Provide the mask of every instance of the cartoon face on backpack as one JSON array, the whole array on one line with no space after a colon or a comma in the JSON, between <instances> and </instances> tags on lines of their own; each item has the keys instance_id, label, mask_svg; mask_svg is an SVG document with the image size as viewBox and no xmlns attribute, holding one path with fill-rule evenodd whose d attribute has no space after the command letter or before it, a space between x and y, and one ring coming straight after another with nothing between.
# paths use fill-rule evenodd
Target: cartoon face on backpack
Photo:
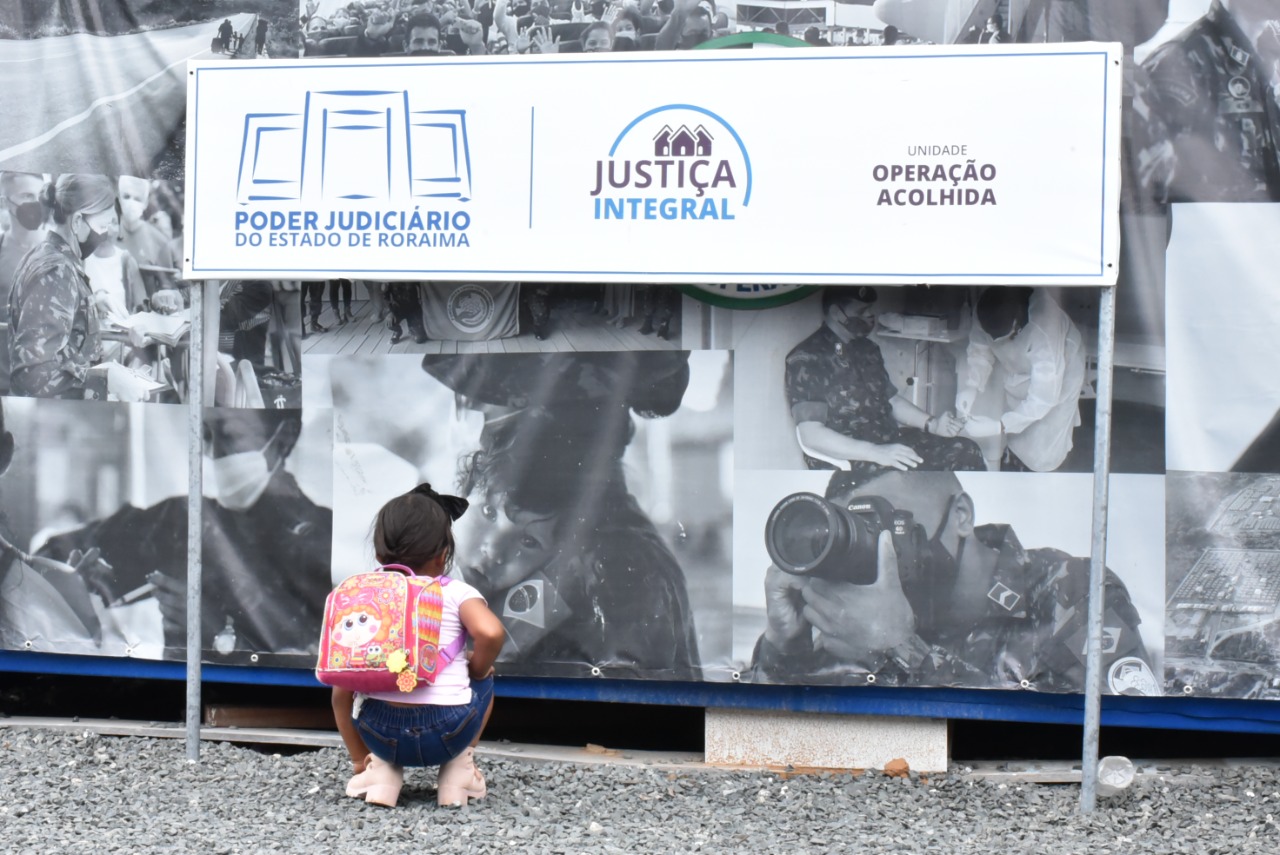
<instances>
[{"instance_id":1,"label":"cartoon face on backpack","mask_svg":"<svg viewBox=\"0 0 1280 855\"><path fill-rule=\"evenodd\" d=\"M335 625L330 635L334 643L350 649L354 651L367 645L377 636L382 624L378 614L363 607L357 607L357 609L344 617Z\"/></svg>"},{"instance_id":2,"label":"cartoon face on backpack","mask_svg":"<svg viewBox=\"0 0 1280 855\"><path fill-rule=\"evenodd\" d=\"M390 590L382 586L373 586L360 590L338 592L327 620L328 626L328 662L331 667L348 667L379 666L386 661L387 651L398 645L404 629L396 629L392 602L393 596Z\"/></svg>"}]
</instances>

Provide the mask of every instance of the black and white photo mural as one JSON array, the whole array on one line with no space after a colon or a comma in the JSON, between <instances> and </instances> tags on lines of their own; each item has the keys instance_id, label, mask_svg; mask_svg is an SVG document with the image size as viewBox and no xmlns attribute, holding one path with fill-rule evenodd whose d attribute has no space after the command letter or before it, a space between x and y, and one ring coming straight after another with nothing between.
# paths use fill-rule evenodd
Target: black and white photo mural
<instances>
[{"instance_id":1,"label":"black and white photo mural","mask_svg":"<svg viewBox=\"0 0 1280 855\"><path fill-rule=\"evenodd\" d=\"M372 562L369 522L380 504L424 481L467 497L471 506L456 526L458 549L452 572L482 591L506 625L509 641L501 661L506 673L571 676L618 676L689 680L727 679L731 632L728 610L732 521L732 355L722 351L612 352L435 356L334 357L307 369L327 373L335 418L335 574L344 578ZM307 396L324 393L319 380L311 380Z\"/></svg>"},{"instance_id":2,"label":"black and white photo mural","mask_svg":"<svg viewBox=\"0 0 1280 855\"><path fill-rule=\"evenodd\" d=\"M0 482L6 567L0 575L0 641L5 649L164 659L184 659L187 557L187 421L184 407L5 398L6 470ZM229 664L257 663L306 668L314 664L315 631L331 581L331 414L321 411L208 409L204 421L203 648L210 661Z\"/></svg>"},{"instance_id":3,"label":"black and white photo mural","mask_svg":"<svg viewBox=\"0 0 1280 855\"><path fill-rule=\"evenodd\" d=\"M0 101L6 120L0 132L0 170L51 174L87 172L179 180L183 179L187 60L222 58L228 61L297 55L298 27L295 1L281 0L13 0L0 10Z\"/></svg>"},{"instance_id":4,"label":"black and white photo mural","mask_svg":"<svg viewBox=\"0 0 1280 855\"><path fill-rule=\"evenodd\" d=\"M1280 699L1280 388L1276 378L1280 205L1280 6L1270 0L874 0L728 4L712 0L21 0L0 7L0 523L0 650L179 660L185 649L187 410L193 381L204 391L203 657L207 663L313 668L324 596L340 580L374 566L369 530L377 506L423 482L468 498L451 572L480 589L509 632L500 675L803 685L953 687L1081 693L1099 369L1099 293L1089 288L879 283L788 290L753 304L674 284L262 279L183 281L187 60L327 63L349 57L482 57L692 49L719 36L763 31L820 49L856 51L1094 41L1124 45L1123 145L1104 646L1105 690L1121 695ZM204 308L204 375L190 376L192 301ZM806 153L816 182L842 168L840 156ZM984 236L993 256L1017 251L1005 234ZM663 246L637 241L628 258L661 257ZM711 239L707 253L733 254L733 242ZM802 259L802 241L779 250Z\"/></svg>"},{"instance_id":5,"label":"black and white photo mural","mask_svg":"<svg viewBox=\"0 0 1280 855\"><path fill-rule=\"evenodd\" d=\"M1274 505L1280 497L1280 428L1276 418L1280 394L1272 369L1278 352L1274 332L1280 317L1280 297L1274 289L1275 266L1280 260L1270 238L1280 226L1280 211L1273 205L1175 205L1169 252L1168 318L1170 353L1168 444L1168 590L1166 674L1171 690L1191 695L1263 698L1280 697L1280 519Z\"/></svg>"}]
</instances>

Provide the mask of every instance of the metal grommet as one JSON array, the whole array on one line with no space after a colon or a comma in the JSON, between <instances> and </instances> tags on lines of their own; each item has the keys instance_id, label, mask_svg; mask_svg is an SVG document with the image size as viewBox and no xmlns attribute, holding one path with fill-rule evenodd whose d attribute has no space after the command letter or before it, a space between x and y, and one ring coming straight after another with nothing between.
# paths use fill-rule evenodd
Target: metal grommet
<instances>
[{"instance_id":1,"label":"metal grommet","mask_svg":"<svg viewBox=\"0 0 1280 855\"><path fill-rule=\"evenodd\" d=\"M24 648L30 650L35 646L31 640L24 640Z\"/></svg>"},{"instance_id":2,"label":"metal grommet","mask_svg":"<svg viewBox=\"0 0 1280 855\"><path fill-rule=\"evenodd\" d=\"M866 682L873 685L876 681L876 674L866 674Z\"/></svg>"},{"instance_id":3,"label":"metal grommet","mask_svg":"<svg viewBox=\"0 0 1280 855\"><path fill-rule=\"evenodd\" d=\"M1031 685L1029 681L1025 679L1020 681L1020 687L1023 689L1030 689Z\"/></svg>"},{"instance_id":4,"label":"metal grommet","mask_svg":"<svg viewBox=\"0 0 1280 855\"><path fill-rule=\"evenodd\" d=\"M1194 690L1192 685L1184 685L1183 690L1183 694L1192 694Z\"/></svg>"},{"instance_id":5,"label":"metal grommet","mask_svg":"<svg viewBox=\"0 0 1280 855\"><path fill-rule=\"evenodd\" d=\"M134 653L134 646L126 646L125 653L126 657L132 657Z\"/></svg>"},{"instance_id":6,"label":"metal grommet","mask_svg":"<svg viewBox=\"0 0 1280 855\"><path fill-rule=\"evenodd\" d=\"M250 654L250 662L255 663L259 662L259 657L257 653Z\"/></svg>"},{"instance_id":7,"label":"metal grommet","mask_svg":"<svg viewBox=\"0 0 1280 855\"><path fill-rule=\"evenodd\" d=\"M741 673L737 670L731 671L731 679L734 681L740 681L741 677Z\"/></svg>"},{"instance_id":8,"label":"metal grommet","mask_svg":"<svg viewBox=\"0 0 1280 855\"><path fill-rule=\"evenodd\" d=\"M591 676L596 677L601 677L602 673L601 669L597 666L592 666L591 671Z\"/></svg>"}]
</instances>

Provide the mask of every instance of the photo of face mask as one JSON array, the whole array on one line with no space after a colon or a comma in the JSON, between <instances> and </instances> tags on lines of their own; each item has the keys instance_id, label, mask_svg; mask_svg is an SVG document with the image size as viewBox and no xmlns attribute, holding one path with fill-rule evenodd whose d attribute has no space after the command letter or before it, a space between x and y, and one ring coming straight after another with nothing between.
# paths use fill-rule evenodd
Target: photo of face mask
<instances>
[{"instance_id":1,"label":"photo of face mask","mask_svg":"<svg viewBox=\"0 0 1280 855\"><path fill-rule=\"evenodd\" d=\"M8 205L10 215L13 221L28 231L33 231L41 227L44 220L44 211L42 205L36 200L15 203L10 201Z\"/></svg>"},{"instance_id":2,"label":"photo of face mask","mask_svg":"<svg viewBox=\"0 0 1280 855\"><path fill-rule=\"evenodd\" d=\"M254 506L264 493L271 479L283 461L279 459L273 467L269 462L267 452L279 434L278 430L262 449L231 453L217 458L205 457L204 464L206 492L211 484L215 491L211 497L228 510L246 510Z\"/></svg>"},{"instance_id":3,"label":"photo of face mask","mask_svg":"<svg viewBox=\"0 0 1280 855\"><path fill-rule=\"evenodd\" d=\"M126 198L122 198L120 202L122 218L127 224L134 224L140 221L146 208L147 202L141 199Z\"/></svg>"},{"instance_id":4,"label":"photo of face mask","mask_svg":"<svg viewBox=\"0 0 1280 855\"><path fill-rule=\"evenodd\" d=\"M77 227L75 231L80 251L81 258L87 258L92 255L101 243L108 239L110 233L106 230L95 230L89 223L87 218L82 215L81 219L82 227Z\"/></svg>"},{"instance_id":5,"label":"photo of face mask","mask_svg":"<svg viewBox=\"0 0 1280 855\"><path fill-rule=\"evenodd\" d=\"M265 490L272 474L264 455L260 450L236 453L215 459L206 457L204 461L204 484L206 497L215 499L219 504L231 510L245 510L255 504Z\"/></svg>"}]
</instances>

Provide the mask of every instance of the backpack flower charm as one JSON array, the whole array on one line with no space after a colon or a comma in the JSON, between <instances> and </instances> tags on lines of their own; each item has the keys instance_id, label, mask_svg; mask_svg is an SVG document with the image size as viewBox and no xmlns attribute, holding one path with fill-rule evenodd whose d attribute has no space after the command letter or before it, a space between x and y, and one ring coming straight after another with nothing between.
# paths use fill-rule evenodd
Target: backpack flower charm
<instances>
[{"instance_id":1,"label":"backpack flower charm","mask_svg":"<svg viewBox=\"0 0 1280 855\"><path fill-rule=\"evenodd\" d=\"M386 666L390 672L397 674L396 685L401 692L411 692L416 687L418 680L416 669L408 668L408 651L398 648L387 655Z\"/></svg>"},{"instance_id":2,"label":"backpack flower charm","mask_svg":"<svg viewBox=\"0 0 1280 855\"><path fill-rule=\"evenodd\" d=\"M408 658L407 651L400 649L388 654L386 660L386 666L389 671L396 674L402 674L408 666Z\"/></svg>"}]
</instances>

